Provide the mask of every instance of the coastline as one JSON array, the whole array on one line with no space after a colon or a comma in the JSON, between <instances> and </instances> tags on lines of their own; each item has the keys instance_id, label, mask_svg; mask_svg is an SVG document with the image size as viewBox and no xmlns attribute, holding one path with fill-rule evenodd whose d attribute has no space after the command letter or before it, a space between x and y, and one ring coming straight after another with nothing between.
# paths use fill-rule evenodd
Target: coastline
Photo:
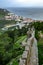
<instances>
[{"instance_id":1,"label":"coastline","mask_svg":"<svg viewBox=\"0 0 43 65\"><path fill-rule=\"evenodd\" d=\"M6 9L10 11L10 12L22 17L34 19L32 20L42 20L43 22L43 8L28 8L30 7L26 8L27 7L23 8L24 7L20 8L16 7L17 8L11 7Z\"/></svg>"},{"instance_id":2,"label":"coastline","mask_svg":"<svg viewBox=\"0 0 43 65\"><path fill-rule=\"evenodd\" d=\"M24 21L31 22L37 22L38 21L43 22L43 20L39 19L41 20L37 19L34 19L30 17L22 16L10 11L11 10L5 9L2 10L5 11L5 10L9 12L8 13L7 15L4 16L6 17L0 18L0 20L6 19L4 20L15 20L16 18L16 21L22 21L20 20L21 18L23 22Z\"/></svg>"},{"instance_id":3,"label":"coastline","mask_svg":"<svg viewBox=\"0 0 43 65\"><path fill-rule=\"evenodd\" d=\"M43 22L43 19L36 19L29 17L24 16L16 14L17 13L11 12L11 11L7 9L10 13L14 13L13 14L18 16L19 17L25 18L31 20L33 21L31 22L38 22L36 21L40 22L38 21ZM37 9L38 9L38 8L37 7Z\"/></svg>"}]
</instances>

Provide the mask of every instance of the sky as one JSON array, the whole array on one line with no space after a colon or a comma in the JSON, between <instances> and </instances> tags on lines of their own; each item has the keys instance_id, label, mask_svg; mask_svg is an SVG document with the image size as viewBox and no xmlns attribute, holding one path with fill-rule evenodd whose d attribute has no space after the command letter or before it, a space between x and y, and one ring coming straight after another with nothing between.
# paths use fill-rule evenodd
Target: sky
<instances>
[{"instance_id":1,"label":"sky","mask_svg":"<svg viewBox=\"0 0 43 65\"><path fill-rule=\"evenodd\" d=\"M43 0L0 0L0 7L43 7Z\"/></svg>"}]
</instances>

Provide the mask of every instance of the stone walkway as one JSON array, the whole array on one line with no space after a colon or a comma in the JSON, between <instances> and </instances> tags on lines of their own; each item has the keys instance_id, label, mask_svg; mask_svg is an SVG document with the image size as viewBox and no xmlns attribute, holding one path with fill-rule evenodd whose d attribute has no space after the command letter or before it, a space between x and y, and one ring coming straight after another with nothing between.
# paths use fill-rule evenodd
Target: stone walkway
<instances>
[{"instance_id":1,"label":"stone walkway","mask_svg":"<svg viewBox=\"0 0 43 65\"><path fill-rule=\"evenodd\" d=\"M30 63L27 65L38 65L38 50L37 45L37 41L34 37L34 41L31 52Z\"/></svg>"}]
</instances>

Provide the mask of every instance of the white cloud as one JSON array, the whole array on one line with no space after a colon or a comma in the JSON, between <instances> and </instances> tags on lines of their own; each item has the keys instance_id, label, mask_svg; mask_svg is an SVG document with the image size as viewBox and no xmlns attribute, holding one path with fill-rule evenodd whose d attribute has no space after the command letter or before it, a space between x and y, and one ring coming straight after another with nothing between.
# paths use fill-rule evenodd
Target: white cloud
<instances>
[{"instance_id":1,"label":"white cloud","mask_svg":"<svg viewBox=\"0 0 43 65\"><path fill-rule=\"evenodd\" d=\"M38 7L43 6L43 0L0 0L0 6L16 6L14 7L18 6L16 7L20 6L24 6L22 7L27 6L40 6ZM6 4L7 5L2 5L2 4Z\"/></svg>"},{"instance_id":2,"label":"white cloud","mask_svg":"<svg viewBox=\"0 0 43 65\"><path fill-rule=\"evenodd\" d=\"M43 1L43 0L7 0L7 1L11 2L15 3L13 2L17 2L24 3L22 2L29 3L42 3Z\"/></svg>"},{"instance_id":3,"label":"white cloud","mask_svg":"<svg viewBox=\"0 0 43 65\"><path fill-rule=\"evenodd\" d=\"M13 2L25 3L43 3L43 0L7 0L9 1L15 3Z\"/></svg>"},{"instance_id":4,"label":"white cloud","mask_svg":"<svg viewBox=\"0 0 43 65\"><path fill-rule=\"evenodd\" d=\"M37 4L38 3L39 5L39 3L42 4L43 4L43 0L16 0L17 2L22 3L26 3Z\"/></svg>"},{"instance_id":5,"label":"white cloud","mask_svg":"<svg viewBox=\"0 0 43 65\"><path fill-rule=\"evenodd\" d=\"M23 5L26 6L43 6L43 0L9 0L11 3L16 4L21 4L23 7Z\"/></svg>"}]
</instances>

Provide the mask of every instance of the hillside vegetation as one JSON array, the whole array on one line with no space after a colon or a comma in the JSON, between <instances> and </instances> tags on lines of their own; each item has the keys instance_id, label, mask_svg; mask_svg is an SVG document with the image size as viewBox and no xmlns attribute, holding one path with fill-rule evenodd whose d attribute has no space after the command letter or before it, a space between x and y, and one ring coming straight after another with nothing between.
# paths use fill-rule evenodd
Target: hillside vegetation
<instances>
[{"instance_id":1,"label":"hillside vegetation","mask_svg":"<svg viewBox=\"0 0 43 65\"><path fill-rule=\"evenodd\" d=\"M4 32L0 34L0 65L4 65L8 64L9 65L10 61L13 59L14 59L14 63L12 64L18 65L19 60L18 56L19 58L20 56L23 52L24 51L24 47L22 47L22 43L21 43L26 37L27 28L24 27L21 29L18 28L18 29L15 28L12 32L12 30ZM17 59L18 57L18 61ZM13 62L13 61L12 60L12 62Z\"/></svg>"},{"instance_id":2,"label":"hillside vegetation","mask_svg":"<svg viewBox=\"0 0 43 65\"><path fill-rule=\"evenodd\" d=\"M0 8L0 17L7 15L8 12L10 12L5 9Z\"/></svg>"},{"instance_id":3,"label":"hillside vegetation","mask_svg":"<svg viewBox=\"0 0 43 65\"><path fill-rule=\"evenodd\" d=\"M38 55L39 61L39 65L42 65L43 63L43 37L41 39L40 34L41 33L43 35L43 22L35 22L36 23L33 23L34 28L35 26L35 36L38 42ZM40 31L41 31L42 32L40 32Z\"/></svg>"},{"instance_id":4,"label":"hillside vegetation","mask_svg":"<svg viewBox=\"0 0 43 65\"><path fill-rule=\"evenodd\" d=\"M0 28L2 28L6 25L11 25L16 23L18 21L12 20L0 20Z\"/></svg>"}]
</instances>

